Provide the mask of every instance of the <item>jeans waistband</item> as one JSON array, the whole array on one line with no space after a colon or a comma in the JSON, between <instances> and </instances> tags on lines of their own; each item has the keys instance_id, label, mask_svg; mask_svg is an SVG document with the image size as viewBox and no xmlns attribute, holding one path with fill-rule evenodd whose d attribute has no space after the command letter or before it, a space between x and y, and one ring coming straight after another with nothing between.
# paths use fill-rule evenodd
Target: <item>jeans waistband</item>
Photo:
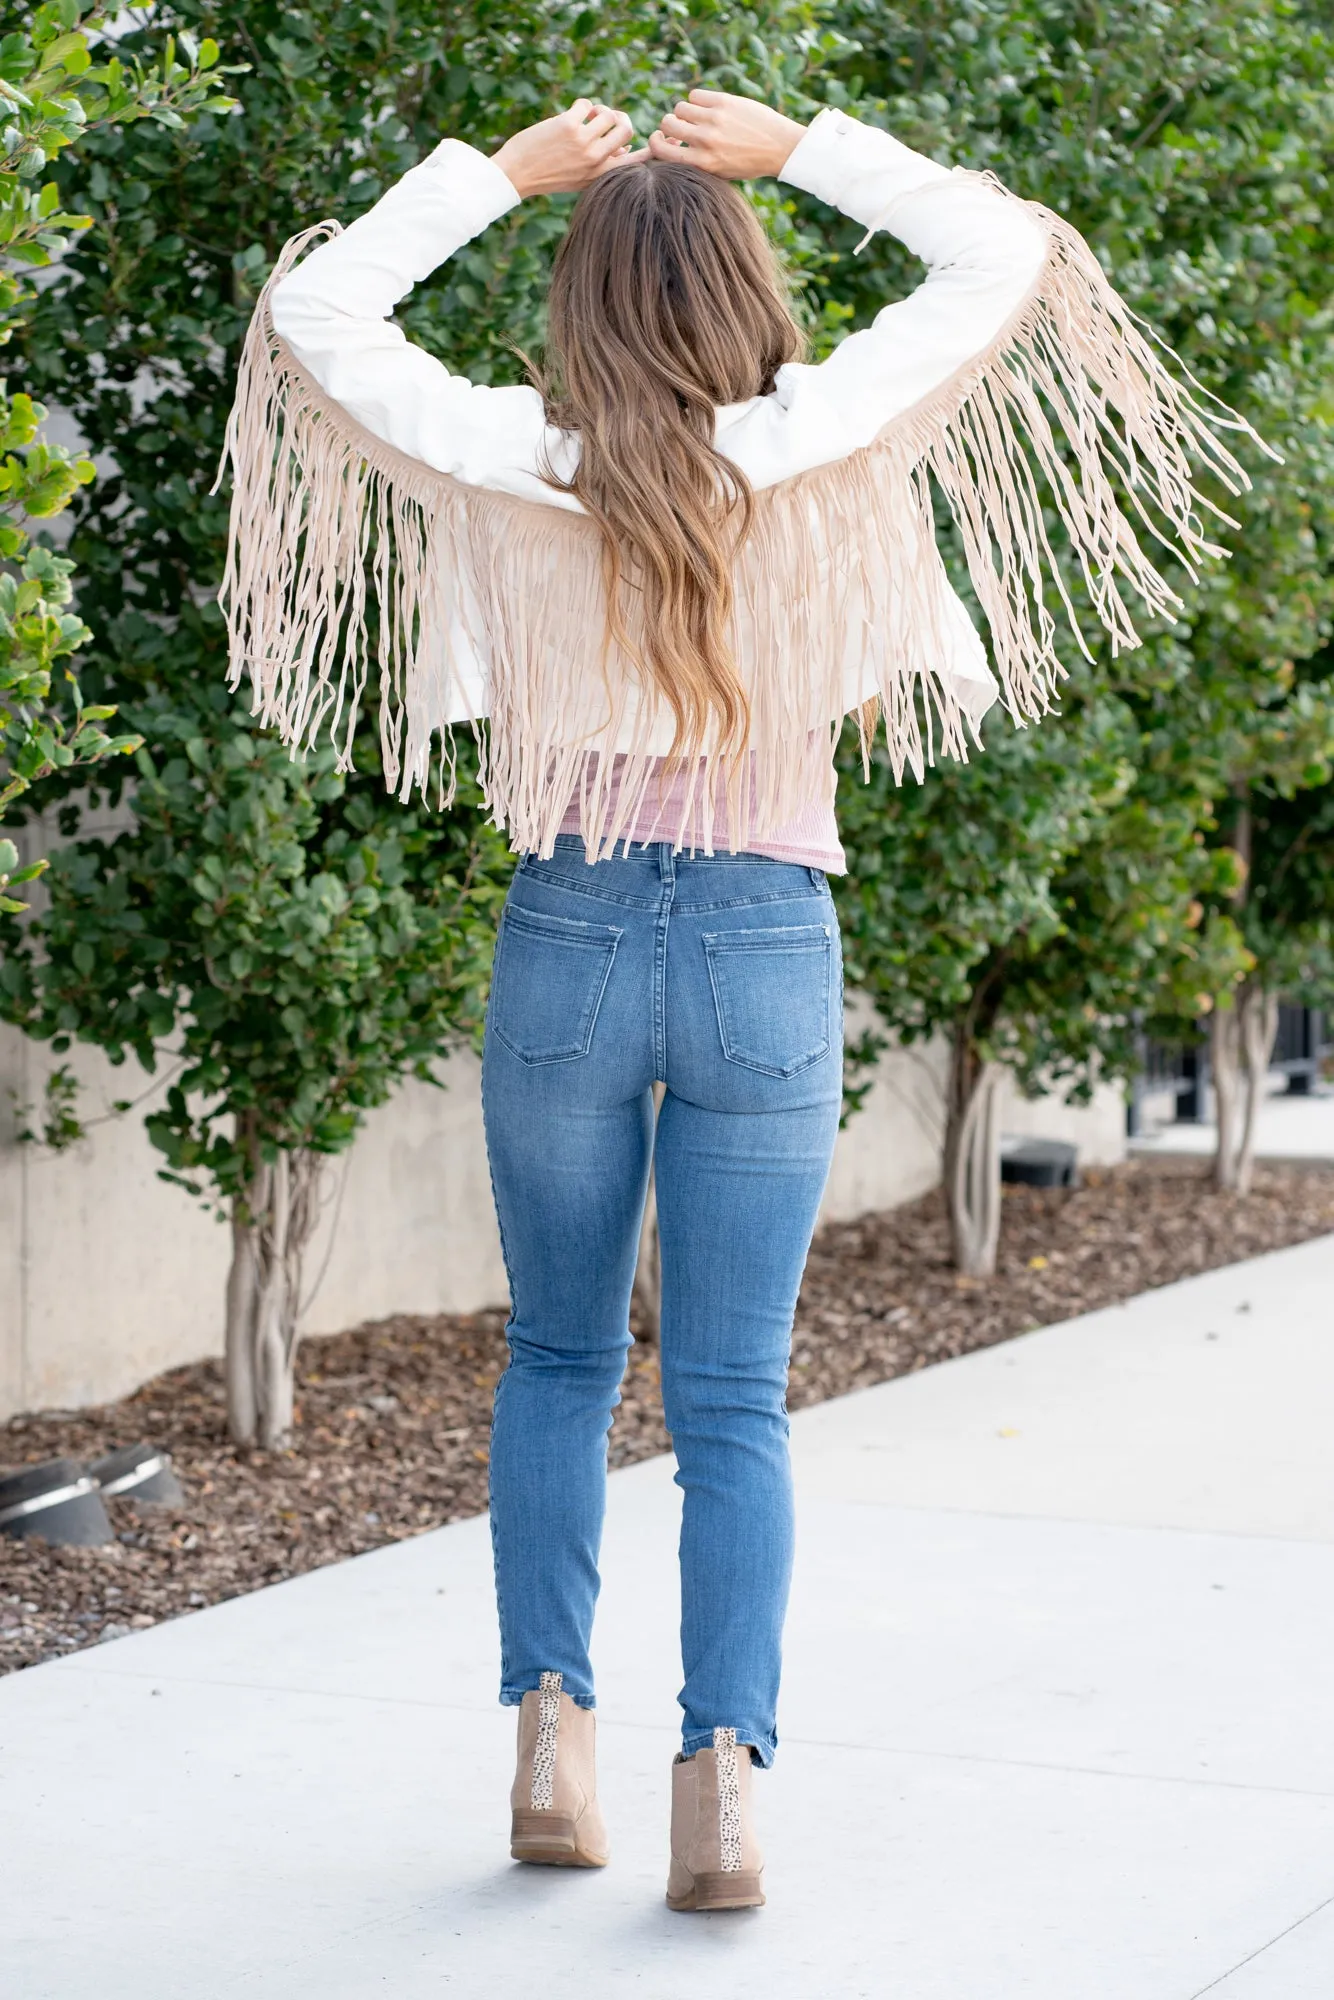
<instances>
[{"instance_id":1,"label":"jeans waistband","mask_svg":"<svg viewBox=\"0 0 1334 2000\"><path fill-rule=\"evenodd\" d=\"M632 867L669 882L687 871L743 867L781 873L788 871L823 884L823 872L806 864L786 861L772 856L746 851L719 851L712 854L686 849L674 853L671 842L632 844L627 851L619 843L612 855L590 865L585 844L580 834L564 833L556 835L554 854L543 862L531 851L522 856L520 866L545 866L576 860L584 867Z\"/></svg>"}]
</instances>

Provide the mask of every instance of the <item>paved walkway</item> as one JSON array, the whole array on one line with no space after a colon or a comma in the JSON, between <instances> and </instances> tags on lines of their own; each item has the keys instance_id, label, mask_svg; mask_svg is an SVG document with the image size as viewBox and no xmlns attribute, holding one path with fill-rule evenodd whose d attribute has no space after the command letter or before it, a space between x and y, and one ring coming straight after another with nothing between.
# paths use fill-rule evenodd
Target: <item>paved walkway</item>
<instances>
[{"instance_id":1,"label":"paved walkway","mask_svg":"<svg viewBox=\"0 0 1334 2000\"><path fill-rule=\"evenodd\" d=\"M1261 1105L1256 1121L1256 1158L1289 1161L1334 1161L1334 1090L1326 1085L1309 1096L1291 1096L1278 1084ZM1212 1121L1199 1123L1173 1122L1132 1141L1129 1149L1134 1153L1178 1155L1213 1155L1218 1137Z\"/></svg>"},{"instance_id":2,"label":"paved walkway","mask_svg":"<svg viewBox=\"0 0 1334 2000\"><path fill-rule=\"evenodd\" d=\"M515 1868L504 1849L513 1719L492 1706L496 1667L484 1523L468 1522L0 1682L0 1988L9 2000L368 2000L528 2000L1203 2000L1329 2000L1334 1988L1334 1237L1182 1284L802 1415L794 1423L803 1531L778 1767L759 1784L769 1846L769 1908L743 1916L673 1917L661 1902L674 1693L672 1588L675 1493L662 1462L614 1478L599 1649L603 1783L617 1853L600 1875Z\"/></svg>"}]
</instances>

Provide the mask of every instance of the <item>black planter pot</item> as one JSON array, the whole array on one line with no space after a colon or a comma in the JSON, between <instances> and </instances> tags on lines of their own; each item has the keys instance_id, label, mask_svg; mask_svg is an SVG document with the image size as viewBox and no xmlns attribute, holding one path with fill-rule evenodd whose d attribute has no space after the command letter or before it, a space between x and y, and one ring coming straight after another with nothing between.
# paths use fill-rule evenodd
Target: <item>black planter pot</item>
<instances>
[{"instance_id":1,"label":"black planter pot","mask_svg":"<svg viewBox=\"0 0 1334 2000\"><path fill-rule=\"evenodd\" d=\"M142 1505L175 1505L184 1498L183 1490L171 1467L170 1456L166 1453L145 1443L119 1449L92 1463L87 1470L104 1496L126 1499Z\"/></svg>"},{"instance_id":2,"label":"black planter pot","mask_svg":"<svg viewBox=\"0 0 1334 2000\"><path fill-rule=\"evenodd\" d=\"M11 1473L0 1480L0 1532L15 1538L36 1537L55 1543L97 1546L115 1538L97 1482L76 1460L55 1459Z\"/></svg>"},{"instance_id":3,"label":"black planter pot","mask_svg":"<svg viewBox=\"0 0 1334 2000\"><path fill-rule=\"evenodd\" d=\"M1046 1187L1074 1187L1077 1183L1077 1152L1073 1145L1065 1142L1033 1138L1003 1147L1001 1159L1001 1177L1004 1182Z\"/></svg>"}]
</instances>

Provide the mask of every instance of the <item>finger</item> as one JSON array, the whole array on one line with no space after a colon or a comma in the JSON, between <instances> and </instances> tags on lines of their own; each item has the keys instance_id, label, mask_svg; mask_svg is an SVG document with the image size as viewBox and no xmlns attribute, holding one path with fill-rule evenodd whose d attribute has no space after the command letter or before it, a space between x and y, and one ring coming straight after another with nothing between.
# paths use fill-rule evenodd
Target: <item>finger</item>
<instances>
[{"instance_id":1,"label":"finger","mask_svg":"<svg viewBox=\"0 0 1334 2000\"><path fill-rule=\"evenodd\" d=\"M633 141L635 135L632 121L624 111L609 112L610 122L598 136L598 143L614 150Z\"/></svg>"},{"instance_id":2,"label":"finger","mask_svg":"<svg viewBox=\"0 0 1334 2000\"><path fill-rule=\"evenodd\" d=\"M715 107L726 103L729 93L698 87L690 91L688 101L692 104L704 107Z\"/></svg>"},{"instance_id":3,"label":"finger","mask_svg":"<svg viewBox=\"0 0 1334 2000\"><path fill-rule=\"evenodd\" d=\"M613 128L590 149L595 160L613 160L619 152L626 152L634 142L634 129L627 118Z\"/></svg>"},{"instance_id":4,"label":"finger","mask_svg":"<svg viewBox=\"0 0 1334 2000\"><path fill-rule=\"evenodd\" d=\"M606 173L627 165L641 163L652 157L651 143L637 150L626 148L612 155L610 159L604 161L600 169L600 173Z\"/></svg>"},{"instance_id":5,"label":"finger","mask_svg":"<svg viewBox=\"0 0 1334 2000\"><path fill-rule=\"evenodd\" d=\"M679 101L674 107L671 114L688 123L706 123L711 121L713 114L709 107L699 106L687 99Z\"/></svg>"},{"instance_id":6,"label":"finger","mask_svg":"<svg viewBox=\"0 0 1334 2000\"><path fill-rule=\"evenodd\" d=\"M577 124L581 123L593 108L592 101L585 98L578 98L568 109L564 115L570 122Z\"/></svg>"},{"instance_id":7,"label":"finger","mask_svg":"<svg viewBox=\"0 0 1334 2000\"><path fill-rule=\"evenodd\" d=\"M659 130L651 134L648 141L648 149L654 158L678 161L689 158L696 164L702 164L696 151L668 138Z\"/></svg>"},{"instance_id":8,"label":"finger","mask_svg":"<svg viewBox=\"0 0 1334 2000\"><path fill-rule=\"evenodd\" d=\"M698 149L701 144L707 140L707 132L679 118L672 112L663 117L659 130L664 136L680 144L691 144Z\"/></svg>"},{"instance_id":9,"label":"finger","mask_svg":"<svg viewBox=\"0 0 1334 2000\"><path fill-rule=\"evenodd\" d=\"M595 106L581 126L581 137L597 139L614 130L624 115L604 106Z\"/></svg>"}]
</instances>

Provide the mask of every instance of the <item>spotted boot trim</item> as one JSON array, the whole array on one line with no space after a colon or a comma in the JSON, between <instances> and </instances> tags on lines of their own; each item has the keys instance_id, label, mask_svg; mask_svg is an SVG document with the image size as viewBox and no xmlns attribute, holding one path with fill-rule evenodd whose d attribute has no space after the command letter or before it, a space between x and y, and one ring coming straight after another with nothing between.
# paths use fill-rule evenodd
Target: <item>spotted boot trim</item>
<instances>
[{"instance_id":1,"label":"spotted boot trim","mask_svg":"<svg viewBox=\"0 0 1334 2000\"><path fill-rule=\"evenodd\" d=\"M717 1774L719 1817L720 1867L725 1874L739 1872L742 1866L740 1800L737 1741L735 1728L715 1727L713 1737Z\"/></svg>"},{"instance_id":2,"label":"spotted boot trim","mask_svg":"<svg viewBox=\"0 0 1334 2000\"><path fill-rule=\"evenodd\" d=\"M558 1672L543 1672L540 1677L540 1704L533 1763L530 1803L533 1810L548 1811L553 1808L553 1791L563 1675Z\"/></svg>"}]
</instances>

